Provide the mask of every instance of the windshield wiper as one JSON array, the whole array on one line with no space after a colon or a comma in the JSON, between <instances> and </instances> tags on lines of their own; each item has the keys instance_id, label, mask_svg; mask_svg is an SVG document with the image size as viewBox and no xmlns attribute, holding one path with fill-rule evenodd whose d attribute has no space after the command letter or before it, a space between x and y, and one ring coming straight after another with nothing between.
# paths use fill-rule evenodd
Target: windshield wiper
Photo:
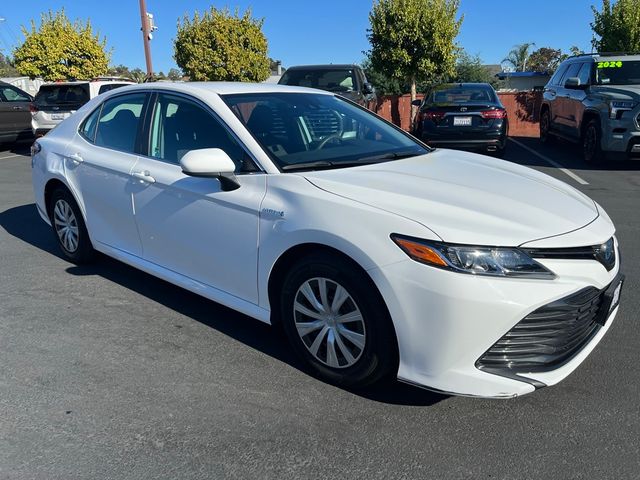
<instances>
[{"instance_id":1,"label":"windshield wiper","mask_svg":"<svg viewBox=\"0 0 640 480\"><path fill-rule=\"evenodd\" d=\"M423 153L417 152L413 150L412 151L396 152L392 152L373 156L361 158L357 161L362 162L375 163L387 160L397 160L422 155ZM424 152L425 153L429 152Z\"/></svg>"},{"instance_id":2,"label":"windshield wiper","mask_svg":"<svg viewBox=\"0 0 640 480\"><path fill-rule=\"evenodd\" d=\"M280 168L284 171L288 171L301 169L309 169L326 167L330 167L334 165L334 162L324 161L316 161L310 162L297 163L286 165Z\"/></svg>"}]
</instances>

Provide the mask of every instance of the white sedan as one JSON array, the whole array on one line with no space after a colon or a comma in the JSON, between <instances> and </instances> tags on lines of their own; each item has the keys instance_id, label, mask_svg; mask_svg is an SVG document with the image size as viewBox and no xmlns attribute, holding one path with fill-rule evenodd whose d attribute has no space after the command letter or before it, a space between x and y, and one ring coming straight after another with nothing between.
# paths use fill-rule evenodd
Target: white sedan
<instances>
[{"instance_id":1,"label":"white sedan","mask_svg":"<svg viewBox=\"0 0 640 480\"><path fill-rule=\"evenodd\" d=\"M73 262L87 262L98 251L262 321L282 326L292 348L318 377L343 386L359 387L393 377L422 387L457 394L490 397L515 397L561 381L585 359L610 327L617 312L622 279L614 225L598 204L568 185L536 171L485 156L449 150L433 150L387 122L337 95L303 88L229 83L187 83L183 84L147 84L118 89L94 99L33 145L32 170L37 211L52 227L64 255Z\"/></svg>"}]
</instances>

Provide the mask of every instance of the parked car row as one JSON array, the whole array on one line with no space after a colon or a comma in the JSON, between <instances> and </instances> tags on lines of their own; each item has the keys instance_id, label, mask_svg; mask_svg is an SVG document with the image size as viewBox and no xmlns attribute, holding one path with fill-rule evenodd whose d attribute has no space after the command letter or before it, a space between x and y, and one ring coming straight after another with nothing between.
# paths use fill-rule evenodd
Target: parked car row
<instances>
[{"instance_id":1,"label":"parked car row","mask_svg":"<svg viewBox=\"0 0 640 480\"><path fill-rule=\"evenodd\" d=\"M34 97L18 88L5 82L0 82L0 142L11 143L22 140L30 140L45 134L81 107L91 99L104 92L126 85L134 84L134 82L118 78L100 78L90 81L81 81L59 82L42 85Z\"/></svg>"},{"instance_id":2,"label":"parked car row","mask_svg":"<svg viewBox=\"0 0 640 480\"><path fill-rule=\"evenodd\" d=\"M585 54L569 58L560 65L544 89L540 118L540 140L546 144L557 138L563 138L581 145L584 162L591 163L606 159L640 158L640 55L610 54Z\"/></svg>"}]
</instances>

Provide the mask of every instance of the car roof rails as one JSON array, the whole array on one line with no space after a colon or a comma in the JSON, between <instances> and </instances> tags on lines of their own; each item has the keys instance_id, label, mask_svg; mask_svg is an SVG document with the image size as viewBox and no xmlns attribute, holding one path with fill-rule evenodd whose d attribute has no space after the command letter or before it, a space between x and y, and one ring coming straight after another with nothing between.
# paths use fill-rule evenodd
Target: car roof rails
<instances>
[{"instance_id":1,"label":"car roof rails","mask_svg":"<svg viewBox=\"0 0 640 480\"><path fill-rule=\"evenodd\" d=\"M640 52L627 52L621 51L619 52L598 52L584 53L570 56L566 59L574 58L590 56L591 57L595 56L604 57L614 56L629 55L640 55Z\"/></svg>"}]
</instances>

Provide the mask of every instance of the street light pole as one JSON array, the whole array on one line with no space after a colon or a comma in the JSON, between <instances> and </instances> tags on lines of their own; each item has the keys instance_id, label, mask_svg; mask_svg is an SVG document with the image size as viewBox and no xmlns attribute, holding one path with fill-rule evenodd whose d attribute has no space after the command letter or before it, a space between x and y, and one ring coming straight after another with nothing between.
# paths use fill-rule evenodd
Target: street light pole
<instances>
[{"instance_id":1,"label":"street light pole","mask_svg":"<svg viewBox=\"0 0 640 480\"><path fill-rule=\"evenodd\" d=\"M143 40L147 74L147 78L151 78L153 75L152 61L151 56L150 39L151 31L150 20L146 10L146 0L139 0Z\"/></svg>"}]
</instances>

